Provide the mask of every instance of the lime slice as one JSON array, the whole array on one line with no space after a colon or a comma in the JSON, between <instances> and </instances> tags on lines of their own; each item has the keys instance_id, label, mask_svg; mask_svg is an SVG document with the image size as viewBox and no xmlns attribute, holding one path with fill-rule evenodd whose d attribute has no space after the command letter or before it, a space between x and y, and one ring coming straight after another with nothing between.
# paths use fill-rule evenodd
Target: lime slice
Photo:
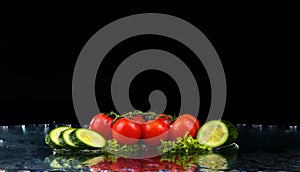
<instances>
[{"instance_id":1,"label":"lime slice","mask_svg":"<svg viewBox=\"0 0 300 172\"><path fill-rule=\"evenodd\" d=\"M222 145L227 141L229 134L227 126L220 120L214 120L204 124L200 129L197 135L197 138L200 144L206 145L213 148L216 147L218 147Z\"/></svg>"},{"instance_id":2,"label":"lime slice","mask_svg":"<svg viewBox=\"0 0 300 172\"><path fill-rule=\"evenodd\" d=\"M200 144L208 146L213 148L218 147L222 145L229 144L233 143L237 138L238 134L237 130L233 124L227 121L221 120L213 120L204 124L200 129L197 134L197 138Z\"/></svg>"},{"instance_id":3,"label":"lime slice","mask_svg":"<svg viewBox=\"0 0 300 172\"><path fill-rule=\"evenodd\" d=\"M76 145L80 147L95 148L102 148L105 146L106 142L105 138L100 134L92 130L83 128L78 128L80 129L77 129L70 134L71 141Z\"/></svg>"}]
</instances>

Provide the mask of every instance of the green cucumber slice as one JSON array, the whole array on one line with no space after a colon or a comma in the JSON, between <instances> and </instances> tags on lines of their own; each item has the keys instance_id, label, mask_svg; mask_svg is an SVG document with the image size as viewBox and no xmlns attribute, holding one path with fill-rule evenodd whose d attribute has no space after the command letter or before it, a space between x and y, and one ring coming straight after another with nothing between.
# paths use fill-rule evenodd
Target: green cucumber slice
<instances>
[{"instance_id":1,"label":"green cucumber slice","mask_svg":"<svg viewBox=\"0 0 300 172\"><path fill-rule=\"evenodd\" d=\"M66 130L65 130L62 132L61 133L59 137L60 144L65 148L70 149L77 149L80 147L76 145L75 145L70 138L70 134L75 130L77 129L75 128L70 128Z\"/></svg>"},{"instance_id":2,"label":"green cucumber slice","mask_svg":"<svg viewBox=\"0 0 300 172\"><path fill-rule=\"evenodd\" d=\"M77 129L70 134L71 141L76 145L80 147L90 148L99 149L97 148L102 148L106 145L106 141L104 137L102 135L95 131L88 129L84 128L80 128L78 129Z\"/></svg>"},{"instance_id":3,"label":"green cucumber slice","mask_svg":"<svg viewBox=\"0 0 300 172\"><path fill-rule=\"evenodd\" d=\"M213 120L204 124L200 129L197 134L197 140L198 140L200 144L208 146L212 148L215 148L224 145L230 144L234 142L237 138L238 134L237 130L233 124L227 121L221 120Z\"/></svg>"},{"instance_id":4,"label":"green cucumber slice","mask_svg":"<svg viewBox=\"0 0 300 172\"><path fill-rule=\"evenodd\" d=\"M62 148L63 148L63 146L60 142L59 137L62 132L70 128L71 127L65 126L60 126L62 127L58 127L50 131L50 133L45 136L45 143L51 147L55 149Z\"/></svg>"}]
</instances>

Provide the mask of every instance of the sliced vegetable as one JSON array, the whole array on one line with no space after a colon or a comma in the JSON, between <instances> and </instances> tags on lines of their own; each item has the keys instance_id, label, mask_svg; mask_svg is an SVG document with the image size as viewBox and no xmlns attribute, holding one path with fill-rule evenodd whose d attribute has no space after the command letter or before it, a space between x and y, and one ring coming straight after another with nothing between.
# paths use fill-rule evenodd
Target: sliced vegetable
<instances>
[{"instance_id":1,"label":"sliced vegetable","mask_svg":"<svg viewBox=\"0 0 300 172\"><path fill-rule=\"evenodd\" d=\"M106 141L104 137L102 135L95 131L88 129L84 128L81 128L77 129L70 134L70 138L73 143L77 146L81 147L82 148L96 148L94 149L102 148L106 145Z\"/></svg>"},{"instance_id":2,"label":"sliced vegetable","mask_svg":"<svg viewBox=\"0 0 300 172\"><path fill-rule=\"evenodd\" d=\"M60 144L65 148L70 149L77 149L80 147L76 145L72 142L72 141L70 137L70 134L75 130L77 129L74 128L70 128L66 130L65 130L62 132L61 133L59 137Z\"/></svg>"},{"instance_id":3,"label":"sliced vegetable","mask_svg":"<svg viewBox=\"0 0 300 172\"><path fill-rule=\"evenodd\" d=\"M62 127L58 127L52 130L51 130L49 134L45 136L45 143L51 147L55 149L60 148L64 147L63 146L60 142L59 137L62 132L70 128L71 127L65 126L60 126Z\"/></svg>"},{"instance_id":4,"label":"sliced vegetable","mask_svg":"<svg viewBox=\"0 0 300 172\"><path fill-rule=\"evenodd\" d=\"M221 120L213 120L204 124L200 129L197 134L197 138L200 144L208 146L212 148L218 147L222 145L225 145L233 143L237 138L238 134L237 130L234 125L227 121Z\"/></svg>"}]
</instances>

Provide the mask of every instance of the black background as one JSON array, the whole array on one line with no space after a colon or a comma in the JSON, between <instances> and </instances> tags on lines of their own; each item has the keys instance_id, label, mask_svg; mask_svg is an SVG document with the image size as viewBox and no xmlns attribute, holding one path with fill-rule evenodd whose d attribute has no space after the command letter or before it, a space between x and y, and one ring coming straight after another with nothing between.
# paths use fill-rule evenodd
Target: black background
<instances>
[{"instance_id":1,"label":"black background","mask_svg":"<svg viewBox=\"0 0 300 172\"><path fill-rule=\"evenodd\" d=\"M235 123L296 124L300 120L299 109L299 64L297 60L299 56L298 22L299 18L292 6L284 6L280 4L276 7L265 6L261 8L255 7L226 9L221 11L215 10L203 11L208 7L200 6L191 8L177 7L159 8L155 7L127 8L118 9L103 6L95 8L77 9L64 7L38 8L11 8L1 7L0 16L0 124L50 123L54 121L60 123L76 123L77 121L72 102L72 76L76 60L83 46L94 33L110 22L129 15L147 12L156 12L170 14L186 20L200 29L209 39L217 51L222 62L226 74L228 91L227 102L223 118L227 119ZM170 88L176 91L176 87L169 85L158 79L158 83L162 83L161 89ZM136 86L133 88L142 90L153 87L145 84L141 86ZM110 105L102 110L110 112ZM107 79L98 77L97 82ZM98 104L103 99L97 96ZM148 74L149 80L152 76ZM174 93L175 97L179 93Z\"/></svg>"}]
</instances>

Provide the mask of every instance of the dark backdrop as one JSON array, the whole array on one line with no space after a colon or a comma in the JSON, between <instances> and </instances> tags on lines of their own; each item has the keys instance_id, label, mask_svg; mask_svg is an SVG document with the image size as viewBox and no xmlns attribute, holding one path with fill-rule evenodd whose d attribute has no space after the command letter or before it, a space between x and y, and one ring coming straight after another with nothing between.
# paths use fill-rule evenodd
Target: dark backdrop
<instances>
[{"instance_id":1,"label":"dark backdrop","mask_svg":"<svg viewBox=\"0 0 300 172\"><path fill-rule=\"evenodd\" d=\"M25 8L21 9L1 7L0 16L0 74L1 78L0 91L0 124L49 123L54 121L60 123L76 123L77 121L72 102L72 77L75 64L82 47L93 34L107 24L119 18L133 14L147 12L159 12L173 15L188 21L199 28L208 38L214 46L220 57L224 67L227 79L228 93L226 108L223 117L236 123L290 124L296 124L300 119L298 107L299 101L299 63L297 63L299 42L297 23L299 19L295 11L290 7L283 7L279 6L275 8L257 8L216 11L202 11L207 7L191 8L123 8L122 10L103 6L95 9L87 10L64 8ZM167 84L172 82L163 82L163 78L155 77L155 73L145 73L143 79L145 76L151 80L157 79L158 89L176 91L176 87ZM145 37L138 41L146 43L141 46L133 42L129 45L151 47L161 38ZM134 96L141 95L144 89L150 89L157 86L144 84L143 86L133 86L140 94ZM166 44L161 44L167 49L176 46L168 40L164 40ZM105 106L102 111L110 111L111 106ZM209 98L202 101L206 107L205 102L209 102ZM102 78L97 77L97 85ZM101 97L97 97L98 103L101 102ZM140 109L147 108L139 104Z\"/></svg>"}]
</instances>

